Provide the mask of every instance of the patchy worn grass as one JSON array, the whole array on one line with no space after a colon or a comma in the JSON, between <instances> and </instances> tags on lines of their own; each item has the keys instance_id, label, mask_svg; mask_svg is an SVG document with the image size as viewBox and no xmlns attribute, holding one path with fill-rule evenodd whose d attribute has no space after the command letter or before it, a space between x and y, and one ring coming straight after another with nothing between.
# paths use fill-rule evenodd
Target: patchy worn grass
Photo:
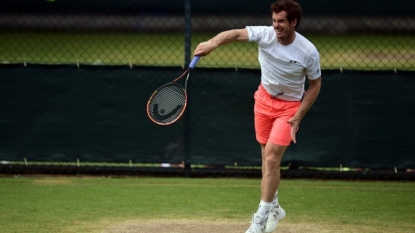
<instances>
[{"instance_id":1,"label":"patchy worn grass","mask_svg":"<svg viewBox=\"0 0 415 233\"><path fill-rule=\"evenodd\" d=\"M89 232L93 233L102 232L182 232L243 232L248 227L251 215L257 208L259 200L260 179L254 179L141 178L104 178L24 177L19 179L2 177L0 181L0 221L2 225L0 232ZM379 182L299 180L282 180L280 188L280 203L287 212L287 216L279 225L277 232L415 232L415 204L413 200L415 189L414 183L389 182Z\"/></svg>"}]
</instances>

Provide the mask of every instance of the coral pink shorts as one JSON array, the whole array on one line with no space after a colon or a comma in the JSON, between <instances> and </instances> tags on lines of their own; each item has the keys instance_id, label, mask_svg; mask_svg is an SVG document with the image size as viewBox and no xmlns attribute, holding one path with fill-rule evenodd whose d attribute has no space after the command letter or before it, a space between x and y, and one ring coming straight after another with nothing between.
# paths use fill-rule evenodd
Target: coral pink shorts
<instances>
[{"instance_id":1,"label":"coral pink shorts","mask_svg":"<svg viewBox=\"0 0 415 233\"><path fill-rule=\"evenodd\" d=\"M256 137L257 141L261 144L265 144L268 142L279 145L286 146L290 145L292 140L291 133L291 125L287 123L289 119L293 117L302 103L299 101L287 101L276 98L269 94L261 84L255 93L254 98L255 99L254 114Z\"/></svg>"}]
</instances>

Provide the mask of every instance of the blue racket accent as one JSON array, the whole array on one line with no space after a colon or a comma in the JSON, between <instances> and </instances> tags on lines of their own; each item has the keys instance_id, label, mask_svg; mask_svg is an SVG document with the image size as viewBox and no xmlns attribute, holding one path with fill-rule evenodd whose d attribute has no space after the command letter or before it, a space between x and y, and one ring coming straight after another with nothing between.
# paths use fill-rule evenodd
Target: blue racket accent
<instances>
[{"instance_id":1,"label":"blue racket accent","mask_svg":"<svg viewBox=\"0 0 415 233\"><path fill-rule=\"evenodd\" d=\"M193 69L196 65L200 58L200 56L195 56L192 60L189 66L190 69Z\"/></svg>"}]
</instances>

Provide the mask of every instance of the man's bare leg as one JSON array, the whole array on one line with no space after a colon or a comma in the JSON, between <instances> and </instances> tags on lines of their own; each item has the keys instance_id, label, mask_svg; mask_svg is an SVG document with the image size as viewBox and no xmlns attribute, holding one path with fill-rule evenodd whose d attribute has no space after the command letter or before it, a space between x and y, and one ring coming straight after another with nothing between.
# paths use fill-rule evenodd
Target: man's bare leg
<instances>
[{"instance_id":1,"label":"man's bare leg","mask_svg":"<svg viewBox=\"0 0 415 233\"><path fill-rule=\"evenodd\" d=\"M262 173L263 175L261 183L261 200L267 202L272 202L279 185L280 181L280 164L285 151L287 147L270 143L265 144L267 145L261 144L262 154Z\"/></svg>"}]
</instances>

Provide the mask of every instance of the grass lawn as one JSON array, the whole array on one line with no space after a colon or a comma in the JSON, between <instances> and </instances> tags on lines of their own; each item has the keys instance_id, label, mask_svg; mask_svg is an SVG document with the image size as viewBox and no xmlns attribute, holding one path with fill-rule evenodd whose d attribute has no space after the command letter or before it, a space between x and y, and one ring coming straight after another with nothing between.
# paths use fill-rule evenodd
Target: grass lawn
<instances>
[{"instance_id":1,"label":"grass lawn","mask_svg":"<svg viewBox=\"0 0 415 233\"><path fill-rule=\"evenodd\" d=\"M139 178L102 178L34 177L14 178L2 177L0 181L0 221L2 225L0 229L1 233L20 232L112 232L108 229L124 229L115 232L146 232L138 230L156 221L157 227L147 229L147 233L156 232L169 232L162 230L163 224L167 227L177 227L177 232L186 232L189 223L204 223L204 228L211 229L224 222L238 230L225 232L243 232L248 226L250 216L256 209L259 203L260 179L254 179ZM361 182L306 180L283 180L280 186L279 197L280 203L287 213L287 217L280 223L277 232L415 232L415 204L414 200L415 187L414 183L388 182ZM197 232L209 232L211 231L202 229Z\"/></svg>"},{"instance_id":2,"label":"grass lawn","mask_svg":"<svg viewBox=\"0 0 415 233\"><path fill-rule=\"evenodd\" d=\"M183 66L184 60L184 35L180 33L166 33L162 34L142 33L99 33L93 32L89 33L0 31L0 63L17 63L68 64L123 65L146 66ZM415 70L415 42L412 35L402 35L398 34L390 35L357 34L345 35L327 35L317 34L315 35L306 35L316 46L320 52L322 69L387 70ZM255 43L234 43L218 48L209 56L202 59L197 67L225 67L258 68L257 53L257 47ZM215 34L193 34L191 44L193 50L201 42L210 39Z\"/></svg>"}]
</instances>

